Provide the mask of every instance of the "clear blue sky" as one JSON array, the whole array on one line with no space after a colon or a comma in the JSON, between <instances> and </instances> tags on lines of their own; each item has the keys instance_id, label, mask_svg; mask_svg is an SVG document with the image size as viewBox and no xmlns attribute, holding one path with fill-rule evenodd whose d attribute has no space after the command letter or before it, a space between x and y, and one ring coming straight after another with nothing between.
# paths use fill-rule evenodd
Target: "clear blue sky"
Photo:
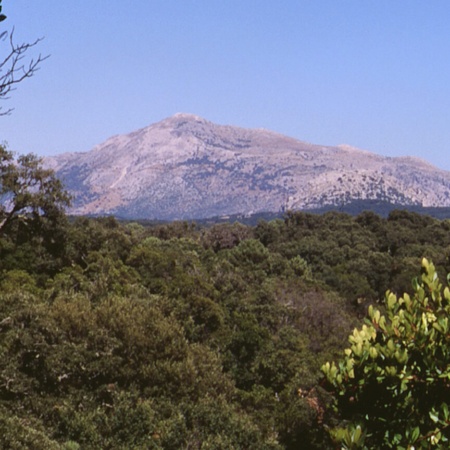
<instances>
[{"instance_id":1,"label":"clear blue sky","mask_svg":"<svg viewBox=\"0 0 450 450\"><path fill-rule=\"evenodd\" d=\"M450 0L444 0L212 0L3 0L3 11L8 17L0 29L15 27L16 39L26 41L45 35L38 49L43 54L52 54L35 77L24 82L3 106L16 108L10 117L0 117L0 141L7 141L11 150L48 155L69 151L86 151L113 135L129 132L179 112L193 113L217 123L269 129L310 142L329 145L344 143L389 156L412 155L421 157L442 168L450 170Z\"/></svg>"}]
</instances>

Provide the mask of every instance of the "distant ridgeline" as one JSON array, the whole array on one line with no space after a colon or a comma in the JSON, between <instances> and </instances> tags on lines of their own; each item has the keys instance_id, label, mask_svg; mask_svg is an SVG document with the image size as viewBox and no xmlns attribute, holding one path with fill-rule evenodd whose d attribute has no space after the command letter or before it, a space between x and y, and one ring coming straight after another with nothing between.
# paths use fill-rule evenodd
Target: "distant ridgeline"
<instances>
[{"instance_id":1,"label":"distant ridgeline","mask_svg":"<svg viewBox=\"0 0 450 450\"><path fill-rule=\"evenodd\" d=\"M413 212L418 214L425 215L441 220L446 219L450 219L450 207L425 207L417 205L400 205L387 202L372 200L357 200L350 203L337 206L330 205L320 208L302 210L302 212L314 214L324 214L328 212L334 211L356 216L365 211L370 211L386 219L391 212L397 210ZM217 216L206 219L192 220L200 225L211 225L221 223L233 223L238 222L246 225L253 226L257 225L260 220L269 221L277 219L283 219L288 212L264 212L246 215L244 214L237 214L222 216ZM118 220L128 222L137 222L146 225L154 225L166 223L170 223L170 221L146 220L131 220L127 218L116 217Z\"/></svg>"},{"instance_id":2,"label":"distant ridgeline","mask_svg":"<svg viewBox=\"0 0 450 450\"><path fill-rule=\"evenodd\" d=\"M357 215L364 211L371 211L383 217L387 217L391 211L398 210L404 210L426 215L439 219L445 219L450 218L450 207L425 207L418 205L400 205L382 201L374 200L355 200L353 202L339 206L326 206L316 209L304 212L323 213L330 211L337 211L347 213L353 215Z\"/></svg>"}]
</instances>

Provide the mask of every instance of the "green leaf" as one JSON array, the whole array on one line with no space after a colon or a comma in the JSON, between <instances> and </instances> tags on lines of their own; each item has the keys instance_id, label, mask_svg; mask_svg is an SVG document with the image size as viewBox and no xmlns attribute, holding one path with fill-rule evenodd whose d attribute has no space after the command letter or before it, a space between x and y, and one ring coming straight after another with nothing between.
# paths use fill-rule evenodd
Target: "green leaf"
<instances>
[{"instance_id":1,"label":"green leaf","mask_svg":"<svg viewBox=\"0 0 450 450\"><path fill-rule=\"evenodd\" d=\"M436 423L439 421L439 417L437 415L432 412L430 412L429 415L432 421Z\"/></svg>"},{"instance_id":2,"label":"green leaf","mask_svg":"<svg viewBox=\"0 0 450 450\"><path fill-rule=\"evenodd\" d=\"M353 437L353 442L358 443L360 439L362 434L362 431L360 426L358 426L355 431Z\"/></svg>"},{"instance_id":3,"label":"green leaf","mask_svg":"<svg viewBox=\"0 0 450 450\"><path fill-rule=\"evenodd\" d=\"M412 432L411 435L411 441L414 442L417 440L420 434L420 429L419 427L415 427Z\"/></svg>"},{"instance_id":4,"label":"green leaf","mask_svg":"<svg viewBox=\"0 0 450 450\"><path fill-rule=\"evenodd\" d=\"M397 299L395 295L396 294L390 293L387 299L387 305L389 309L392 309L396 303L397 301Z\"/></svg>"},{"instance_id":5,"label":"green leaf","mask_svg":"<svg viewBox=\"0 0 450 450\"><path fill-rule=\"evenodd\" d=\"M445 403L443 403L441 407L442 410L444 415L444 419L447 421L449 416L449 412L448 405Z\"/></svg>"}]
</instances>

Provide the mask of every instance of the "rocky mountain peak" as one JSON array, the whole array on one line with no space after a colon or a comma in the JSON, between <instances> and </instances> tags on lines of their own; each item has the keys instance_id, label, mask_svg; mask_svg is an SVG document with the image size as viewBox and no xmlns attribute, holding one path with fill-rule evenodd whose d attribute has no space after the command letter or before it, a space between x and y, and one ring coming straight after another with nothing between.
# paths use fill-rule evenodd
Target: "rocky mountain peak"
<instances>
[{"instance_id":1,"label":"rocky mountain peak","mask_svg":"<svg viewBox=\"0 0 450 450\"><path fill-rule=\"evenodd\" d=\"M333 147L310 144L271 131L250 129L215 124L193 114L178 113L161 121L125 135L115 136L85 153L62 154L47 160L47 164L55 169L75 197L73 214L113 214L132 218L183 219L203 218L218 215L319 207L327 205L341 205L356 199L371 199L387 201L398 204L432 206L450 206L450 174L415 158L388 158L345 145Z\"/></svg>"}]
</instances>

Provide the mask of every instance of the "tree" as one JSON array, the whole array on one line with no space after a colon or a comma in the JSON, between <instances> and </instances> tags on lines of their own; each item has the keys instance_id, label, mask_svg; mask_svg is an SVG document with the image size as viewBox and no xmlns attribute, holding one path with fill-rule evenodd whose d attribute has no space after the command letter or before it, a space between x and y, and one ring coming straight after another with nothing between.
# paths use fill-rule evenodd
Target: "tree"
<instances>
[{"instance_id":1,"label":"tree","mask_svg":"<svg viewBox=\"0 0 450 450\"><path fill-rule=\"evenodd\" d=\"M31 58L28 62L24 62L26 54L43 39L39 38L30 43L15 44L14 39L14 30L9 35L9 40L7 30L0 33L0 41L5 41L7 38L9 42L9 50L0 62L0 100L8 99L9 95L16 85L25 79L32 77L39 68L39 66L48 56L43 57L40 53L36 58ZM0 0L0 22L4 21L6 17L2 12L2 0ZM12 109L3 110L0 106L0 116L9 114Z\"/></svg>"},{"instance_id":2,"label":"tree","mask_svg":"<svg viewBox=\"0 0 450 450\"><path fill-rule=\"evenodd\" d=\"M405 294L399 298L391 292L386 292L385 313L371 305L365 324L359 329L355 329L349 339L350 347L346 349L344 358L337 364L328 362L322 367L329 388L336 396L336 406L343 423L331 433L344 449L373 448L417 449L422 448L448 448L450 437L450 416L449 412L450 398L450 289L441 285L433 264L424 258L421 277L413 282L414 292L412 296Z\"/></svg>"},{"instance_id":3,"label":"tree","mask_svg":"<svg viewBox=\"0 0 450 450\"><path fill-rule=\"evenodd\" d=\"M7 150L4 146L0 145L0 237L8 232L16 221L24 225L32 225L38 227L55 224L64 214L64 210L70 203L70 196L63 188L61 181L55 175L53 170L43 168L41 159L32 154L22 155L15 160L12 152Z\"/></svg>"}]
</instances>

